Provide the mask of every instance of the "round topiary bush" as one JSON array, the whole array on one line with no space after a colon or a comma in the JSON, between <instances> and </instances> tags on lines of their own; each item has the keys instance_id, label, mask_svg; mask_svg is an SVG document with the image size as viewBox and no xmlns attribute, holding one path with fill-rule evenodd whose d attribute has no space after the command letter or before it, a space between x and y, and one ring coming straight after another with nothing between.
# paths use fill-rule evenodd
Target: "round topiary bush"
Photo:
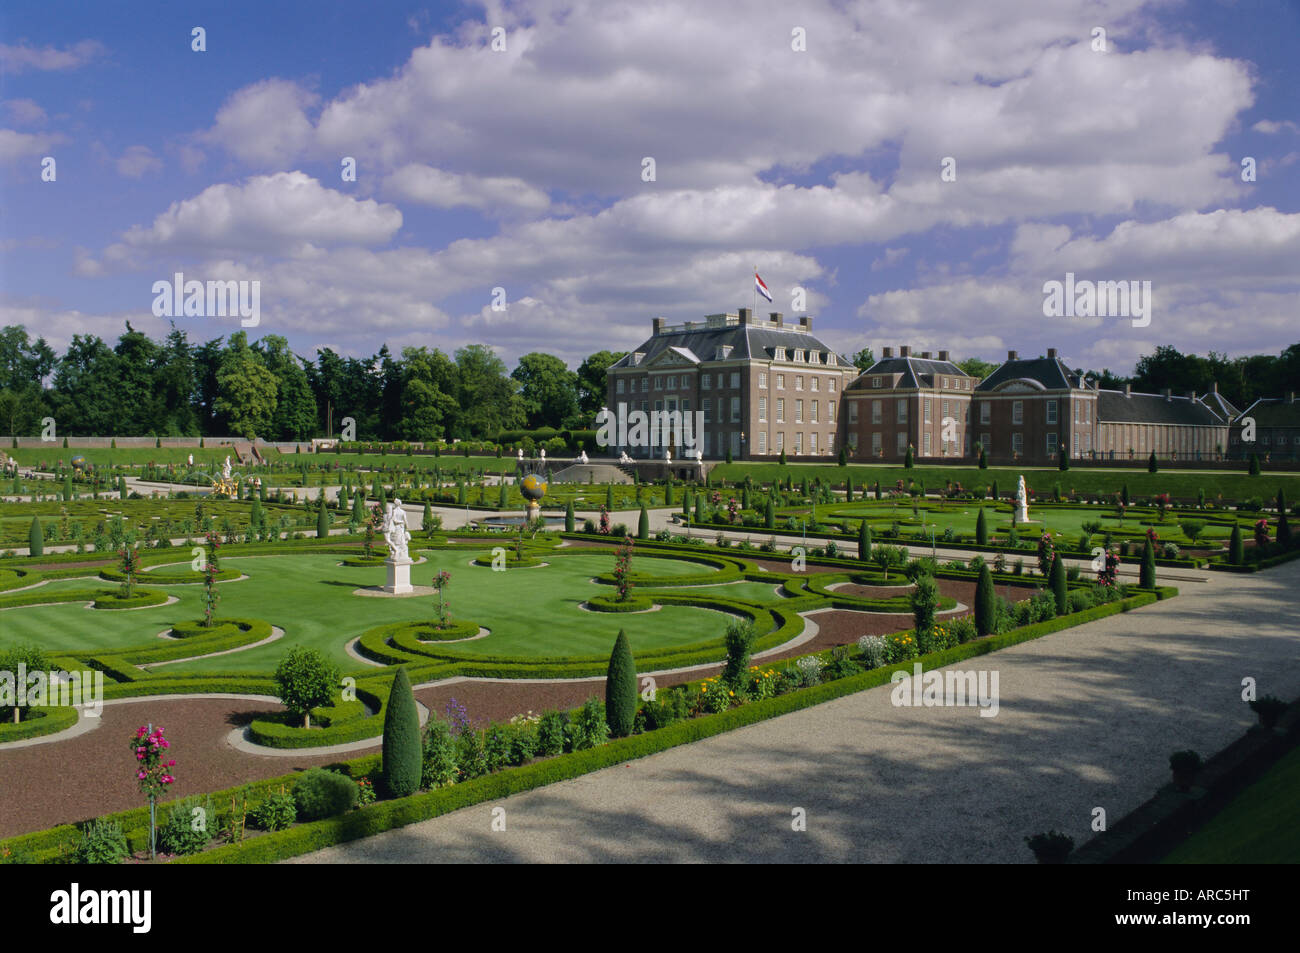
<instances>
[{"instance_id":1,"label":"round topiary bush","mask_svg":"<svg viewBox=\"0 0 1300 953\"><path fill-rule=\"evenodd\" d=\"M357 797L357 786L352 780L344 775L321 768L311 768L299 777L293 789L293 798L298 817L303 820L315 820L344 813L355 805Z\"/></svg>"}]
</instances>

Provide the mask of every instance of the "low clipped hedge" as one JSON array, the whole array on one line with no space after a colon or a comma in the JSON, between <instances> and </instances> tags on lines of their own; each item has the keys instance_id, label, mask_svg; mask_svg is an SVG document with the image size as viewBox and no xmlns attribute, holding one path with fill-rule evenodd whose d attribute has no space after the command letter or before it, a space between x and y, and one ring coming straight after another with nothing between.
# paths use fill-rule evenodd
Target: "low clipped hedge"
<instances>
[{"instance_id":1,"label":"low clipped hedge","mask_svg":"<svg viewBox=\"0 0 1300 953\"><path fill-rule=\"evenodd\" d=\"M425 643L448 641L457 641L472 638L479 634L480 626L475 620L455 620L449 623L447 628L441 628L436 620L410 622L392 634L392 644L397 648L418 647Z\"/></svg>"},{"instance_id":2,"label":"low clipped hedge","mask_svg":"<svg viewBox=\"0 0 1300 953\"><path fill-rule=\"evenodd\" d=\"M171 639L158 639L146 644L114 650L102 650L92 654L99 659L120 661L135 665L144 665L158 662L178 660L243 647L269 638L273 633L272 625L265 620L244 618L227 618L215 620L218 624L206 629L196 621L190 620L174 623L171 632L178 637Z\"/></svg>"},{"instance_id":3,"label":"low clipped hedge","mask_svg":"<svg viewBox=\"0 0 1300 953\"><path fill-rule=\"evenodd\" d=\"M41 580L42 574L36 571L19 569L8 569L0 568L0 592L32 585Z\"/></svg>"},{"instance_id":4,"label":"low clipped hedge","mask_svg":"<svg viewBox=\"0 0 1300 953\"><path fill-rule=\"evenodd\" d=\"M69 728L76 724L79 716L77 709L69 706L23 708L23 720L16 724L9 720L0 721L0 744L49 735Z\"/></svg>"},{"instance_id":5,"label":"low clipped hedge","mask_svg":"<svg viewBox=\"0 0 1300 953\"><path fill-rule=\"evenodd\" d=\"M99 610L119 610L139 608L163 605L170 600L168 594L159 590L140 588L130 597L119 596L115 591L101 590L93 602L93 608Z\"/></svg>"},{"instance_id":6,"label":"low clipped hedge","mask_svg":"<svg viewBox=\"0 0 1300 953\"><path fill-rule=\"evenodd\" d=\"M164 585L180 585L201 584L206 581L203 573L188 570L167 572L143 570L137 577L137 581L146 580L149 584ZM125 582L126 576L121 570L111 567L106 567L99 570L99 578L112 582ZM216 581L231 581L241 577L241 571L234 569L225 569L217 571Z\"/></svg>"},{"instance_id":7,"label":"low clipped hedge","mask_svg":"<svg viewBox=\"0 0 1300 953\"><path fill-rule=\"evenodd\" d=\"M281 749L302 749L329 746L374 738L383 732L383 713L387 703L387 688L376 678L365 684L358 683L356 687L357 699L315 709L311 713L313 723L320 723L318 727L304 728L286 714L256 719L249 724L249 741L267 747Z\"/></svg>"}]
</instances>

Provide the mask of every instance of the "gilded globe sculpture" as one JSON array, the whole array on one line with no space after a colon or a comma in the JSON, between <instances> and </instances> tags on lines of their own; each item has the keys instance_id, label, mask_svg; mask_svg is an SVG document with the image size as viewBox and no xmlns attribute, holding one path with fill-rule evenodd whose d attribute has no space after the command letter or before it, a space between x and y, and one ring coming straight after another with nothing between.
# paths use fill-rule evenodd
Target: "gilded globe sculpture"
<instances>
[{"instance_id":1,"label":"gilded globe sculpture","mask_svg":"<svg viewBox=\"0 0 1300 953\"><path fill-rule=\"evenodd\" d=\"M530 473L520 481L519 486L521 494L527 502L527 517L530 522L538 519L540 510L539 502L545 495L547 491L547 483L544 477L537 474Z\"/></svg>"},{"instance_id":2,"label":"gilded globe sculpture","mask_svg":"<svg viewBox=\"0 0 1300 953\"><path fill-rule=\"evenodd\" d=\"M83 455L78 454L72 457L70 463L73 470L80 473L88 469L90 465Z\"/></svg>"}]
</instances>

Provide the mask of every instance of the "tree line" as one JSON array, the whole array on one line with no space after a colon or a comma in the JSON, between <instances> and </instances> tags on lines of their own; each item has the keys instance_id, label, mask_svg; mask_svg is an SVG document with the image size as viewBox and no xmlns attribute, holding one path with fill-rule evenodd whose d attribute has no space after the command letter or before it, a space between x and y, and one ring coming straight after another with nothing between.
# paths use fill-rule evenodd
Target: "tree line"
<instances>
[{"instance_id":1,"label":"tree line","mask_svg":"<svg viewBox=\"0 0 1300 953\"><path fill-rule=\"evenodd\" d=\"M405 347L395 356L386 345L367 357L346 357L324 347L310 359L294 353L283 336L266 335L251 343L244 330L196 344L176 326L159 342L129 324L113 346L96 335L75 335L62 355L18 324L0 328L0 428L13 435L38 435L43 417L54 417L59 435L185 436L230 435L287 441L341 435L345 417L355 421L355 440L490 440L503 430L590 428L605 399L605 371L626 352L596 351L572 370L556 356L536 351L522 356L513 370L486 344L473 344L448 354L437 348ZM1139 360L1132 378L1119 377L1108 370L1086 372L1105 387L1204 392L1216 381L1223 396L1243 410L1258 397L1279 397L1300 382L1300 343L1278 354L1231 358L1212 352L1205 358L1164 345ZM971 356L957 363L969 373L984 377L998 365ZM870 349L854 354L853 363L864 370L874 362Z\"/></svg>"}]
</instances>

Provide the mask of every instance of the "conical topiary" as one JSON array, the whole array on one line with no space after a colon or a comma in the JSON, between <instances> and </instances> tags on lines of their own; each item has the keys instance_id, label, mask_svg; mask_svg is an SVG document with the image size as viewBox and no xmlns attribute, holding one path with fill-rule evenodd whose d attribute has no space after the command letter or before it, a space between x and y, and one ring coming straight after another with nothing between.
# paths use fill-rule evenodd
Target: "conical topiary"
<instances>
[{"instance_id":1,"label":"conical topiary","mask_svg":"<svg viewBox=\"0 0 1300 953\"><path fill-rule=\"evenodd\" d=\"M987 521L985 509L981 507L977 516L976 531L976 541L979 546L988 546L989 537Z\"/></svg>"},{"instance_id":2,"label":"conical topiary","mask_svg":"<svg viewBox=\"0 0 1300 953\"><path fill-rule=\"evenodd\" d=\"M858 542L858 557L859 561L865 562L869 560L871 555L871 536L869 527L866 520L862 520L859 525Z\"/></svg>"},{"instance_id":3,"label":"conical topiary","mask_svg":"<svg viewBox=\"0 0 1300 953\"><path fill-rule=\"evenodd\" d=\"M649 526L648 513L644 502L640 509L637 535L639 539L645 540L649 538Z\"/></svg>"},{"instance_id":4,"label":"conical topiary","mask_svg":"<svg viewBox=\"0 0 1300 953\"><path fill-rule=\"evenodd\" d=\"M1146 536L1141 562L1139 585L1143 588L1154 588L1156 584L1156 569L1154 548L1150 536Z\"/></svg>"},{"instance_id":5,"label":"conical topiary","mask_svg":"<svg viewBox=\"0 0 1300 953\"><path fill-rule=\"evenodd\" d=\"M987 565L981 565L976 590L974 614L976 627L979 635L983 636L993 634L996 627L996 597L992 575Z\"/></svg>"},{"instance_id":6,"label":"conical topiary","mask_svg":"<svg viewBox=\"0 0 1300 953\"><path fill-rule=\"evenodd\" d=\"M612 737L623 737L632 733L637 709L637 682L635 665L628 640L624 631L620 629L610 657L607 672L605 702L607 723Z\"/></svg>"},{"instance_id":7,"label":"conical topiary","mask_svg":"<svg viewBox=\"0 0 1300 953\"><path fill-rule=\"evenodd\" d=\"M323 487L320 495L317 508L317 523L316 532L318 538L328 537L329 533L330 519L326 507L326 500L324 488ZM256 500L254 505L257 505Z\"/></svg>"},{"instance_id":8,"label":"conical topiary","mask_svg":"<svg viewBox=\"0 0 1300 953\"><path fill-rule=\"evenodd\" d=\"M1057 615L1065 615L1069 609L1066 574L1063 558L1057 553L1054 557L1050 574L1050 583L1055 598Z\"/></svg>"},{"instance_id":9,"label":"conical topiary","mask_svg":"<svg viewBox=\"0 0 1300 953\"><path fill-rule=\"evenodd\" d=\"M1229 550L1229 560L1232 565L1243 565L1245 561L1244 550L1244 544L1240 526L1235 524L1230 537Z\"/></svg>"},{"instance_id":10,"label":"conical topiary","mask_svg":"<svg viewBox=\"0 0 1300 953\"><path fill-rule=\"evenodd\" d=\"M44 538L43 529L38 517L33 516L29 532L29 555L36 556L43 556Z\"/></svg>"},{"instance_id":11,"label":"conical topiary","mask_svg":"<svg viewBox=\"0 0 1300 953\"><path fill-rule=\"evenodd\" d=\"M382 741L382 777L389 792L395 797L408 796L418 790L421 780L423 755L418 712L411 686L405 667L399 667L393 681L386 709Z\"/></svg>"},{"instance_id":12,"label":"conical topiary","mask_svg":"<svg viewBox=\"0 0 1300 953\"><path fill-rule=\"evenodd\" d=\"M575 515L572 498L566 503L565 520L565 532L574 532L575 526Z\"/></svg>"}]
</instances>

